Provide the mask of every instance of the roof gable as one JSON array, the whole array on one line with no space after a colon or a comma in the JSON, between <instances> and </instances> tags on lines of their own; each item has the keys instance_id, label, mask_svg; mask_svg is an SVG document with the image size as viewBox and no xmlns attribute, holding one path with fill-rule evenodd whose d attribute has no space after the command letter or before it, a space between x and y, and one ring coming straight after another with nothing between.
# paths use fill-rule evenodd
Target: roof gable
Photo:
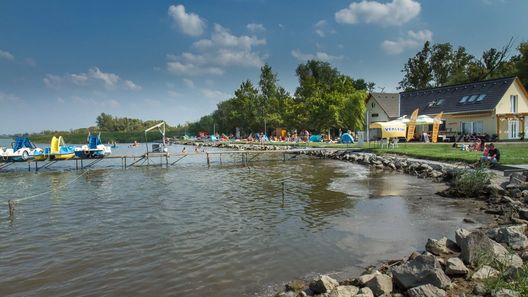
<instances>
[{"instance_id":1,"label":"roof gable","mask_svg":"<svg viewBox=\"0 0 528 297\"><path fill-rule=\"evenodd\" d=\"M385 112L389 118L395 118L399 116L399 94L397 93L370 93L369 99L371 96L379 105Z\"/></svg>"},{"instance_id":2,"label":"roof gable","mask_svg":"<svg viewBox=\"0 0 528 297\"><path fill-rule=\"evenodd\" d=\"M410 115L415 108L419 108L421 114L437 114L441 112L447 113L470 112L490 110L494 109L507 90L516 79L516 77L503 78L441 87L400 93L400 115Z\"/></svg>"}]
</instances>

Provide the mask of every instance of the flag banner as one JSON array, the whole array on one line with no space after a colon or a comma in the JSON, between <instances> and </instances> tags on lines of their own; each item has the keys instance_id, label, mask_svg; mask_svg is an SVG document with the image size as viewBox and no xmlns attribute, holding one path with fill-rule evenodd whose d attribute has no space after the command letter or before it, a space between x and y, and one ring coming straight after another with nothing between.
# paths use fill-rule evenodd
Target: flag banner
<instances>
[{"instance_id":1,"label":"flag banner","mask_svg":"<svg viewBox=\"0 0 528 297\"><path fill-rule=\"evenodd\" d=\"M439 128L442 121L443 111L434 118L434 120L432 134L432 141L433 143L437 143Z\"/></svg>"},{"instance_id":2,"label":"flag banner","mask_svg":"<svg viewBox=\"0 0 528 297\"><path fill-rule=\"evenodd\" d=\"M413 139L416 125L416 120L418 116L419 109L417 108L418 109L414 110L409 121L407 131L407 141L409 141Z\"/></svg>"}]
</instances>

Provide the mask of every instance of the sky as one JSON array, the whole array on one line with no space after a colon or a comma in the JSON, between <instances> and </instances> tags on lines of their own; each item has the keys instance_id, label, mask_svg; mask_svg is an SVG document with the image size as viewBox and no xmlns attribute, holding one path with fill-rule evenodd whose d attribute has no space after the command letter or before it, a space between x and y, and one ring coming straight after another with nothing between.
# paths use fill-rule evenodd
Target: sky
<instances>
[{"instance_id":1,"label":"sky","mask_svg":"<svg viewBox=\"0 0 528 297\"><path fill-rule=\"evenodd\" d=\"M401 70L408 59L416 54L426 40L436 43L449 42L456 46L464 46L471 53L479 57L484 49L503 47L513 36L517 43L528 40L528 0L332 0L275 0L127 1L123 0L63 1L19 1L1 0L0 5L0 134L61 130L94 126L96 117L103 112L116 116L150 120L161 119L172 125L195 121L215 110L218 103L230 98L243 81L249 79L258 84L260 67L267 62L278 75L279 83L292 94L298 85L295 68L310 59L326 61L343 73L357 79L361 78L376 83L376 91L395 92L402 75Z\"/></svg>"}]
</instances>

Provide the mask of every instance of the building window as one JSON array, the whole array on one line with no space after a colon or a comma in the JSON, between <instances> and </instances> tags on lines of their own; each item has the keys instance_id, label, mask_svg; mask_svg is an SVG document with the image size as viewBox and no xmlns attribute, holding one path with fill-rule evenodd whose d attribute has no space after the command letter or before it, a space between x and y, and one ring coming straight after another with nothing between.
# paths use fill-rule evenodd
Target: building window
<instances>
[{"instance_id":1,"label":"building window","mask_svg":"<svg viewBox=\"0 0 528 297\"><path fill-rule=\"evenodd\" d=\"M463 96L460 100L459 102L461 103L465 103L469 97L470 96Z\"/></svg>"},{"instance_id":2,"label":"building window","mask_svg":"<svg viewBox=\"0 0 528 297\"><path fill-rule=\"evenodd\" d=\"M510 108L511 106L510 111L512 113L517 113L517 95L511 95L510 98Z\"/></svg>"},{"instance_id":3,"label":"building window","mask_svg":"<svg viewBox=\"0 0 528 297\"><path fill-rule=\"evenodd\" d=\"M482 121L476 121L472 122L462 122L461 125L461 130L463 133L464 134L471 134L475 133L478 134L482 134L484 129Z\"/></svg>"},{"instance_id":4,"label":"building window","mask_svg":"<svg viewBox=\"0 0 528 297\"><path fill-rule=\"evenodd\" d=\"M378 113L374 113L370 116L373 117L377 117L380 115Z\"/></svg>"},{"instance_id":5,"label":"building window","mask_svg":"<svg viewBox=\"0 0 528 297\"><path fill-rule=\"evenodd\" d=\"M373 101L371 104L372 109L373 108L375 107L375 103Z\"/></svg>"},{"instance_id":6,"label":"building window","mask_svg":"<svg viewBox=\"0 0 528 297\"><path fill-rule=\"evenodd\" d=\"M479 96L476 101L483 101L485 99L486 95L487 94L483 94L479 95Z\"/></svg>"}]
</instances>

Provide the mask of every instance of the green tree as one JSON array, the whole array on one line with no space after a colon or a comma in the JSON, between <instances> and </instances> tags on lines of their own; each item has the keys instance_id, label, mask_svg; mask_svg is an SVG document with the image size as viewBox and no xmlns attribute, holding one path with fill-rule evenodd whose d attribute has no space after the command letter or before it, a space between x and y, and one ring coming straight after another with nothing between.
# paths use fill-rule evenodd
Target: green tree
<instances>
[{"instance_id":1,"label":"green tree","mask_svg":"<svg viewBox=\"0 0 528 297\"><path fill-rule=\"evenodd\" d=\"M399 89L402 89L406 91L419 89L423 89L431 86L430 82L433 78L432 70L429 59L431 54L430 43L429 41L426 41L421 51L418 52L413 58L409 58L408 62L404 65L404 69L401 71L405 74L403 80L399 82Z\"/></svg>"},{"instance_id":2,"label":"green tree","mask_svg":"<svg viewBox=\"0 0 528 297\"><path fill-rule=\"evenodd\" d=\"M526 88L527 86L528 88L528 42L522 42L519 46L518 48L519 54L516 58L516 62L515 63L517 75Z\"/></svg>"}]
</instances>

